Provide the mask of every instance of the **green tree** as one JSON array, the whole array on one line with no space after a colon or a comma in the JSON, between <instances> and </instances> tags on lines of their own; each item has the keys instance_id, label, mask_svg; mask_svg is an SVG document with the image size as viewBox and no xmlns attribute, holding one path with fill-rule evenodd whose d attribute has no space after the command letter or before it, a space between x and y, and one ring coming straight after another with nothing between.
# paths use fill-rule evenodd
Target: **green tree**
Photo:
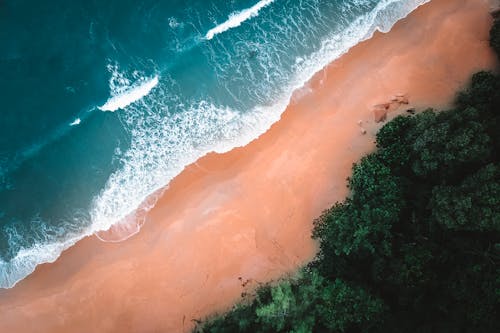
<instances>
[{"instance_id":1,"label":"green tree","mask_svg":"<svg viewBox=\"0 0 500 333\"><path fill-rule=\"evenodd\" d=\"M497 156L500 155L500 131L497 129L500 128L500 104L500 77L490 72L481 71L472 76L471 83L469 87L458 95L456 102L457 107L461 108L474 107L479 111L479 118L487 133L493 142L493 149ZM497 27L500 23L497 20Z\"/></svg>"},{"instance_id":2,"label":"green tree","mask_svg":"<svg viewBox=\"0 0 500 333\"><path fill-rule=\"evenodd\" d=\"M487 114L489 110L494 106L498 99L500 92L500 81L498 76L488 71L482 71L475 73L472 77L468 88L457 94L456 105L460 108L474 107L480 111L480 113L489 118L491 115Z\"/></svg>"},{"instance_id":3,"label":"green tree","mask_svg":"<svg viewBox=\"0 0 500 333\"><path fill-rule=\"evenodd\" d=\"M369 294L365 289L352 286L340 279L336 279L324 287L321 298L321 302L318 302L317 311L320 315L318 317L322 319L323 325L331 331L338 331L343 332L349 328L356 327L360 331L364 331L364 329L373 326L381 320L381 315L385 310L385 306L383 302Z\"/></svg>"},{"instance_id":4,"label":"green tree","mask_svg":"<svg viewBox=\"0 0 500 333\"><path fill-rule=\"evenodd\" d=\"M490 45L495 52L500 61L500 20L498 19L496 20L495 20L493 25L490 31Z\"/></svg>"},{"instance_id":5,"label":"green tree","mask_svg":"<svg viewBox=\"0 0 500 333\"><path fill-rule=\"evenodd\" d=\"M398 173L404 173L410 160L411 154L411 145L412 143L408 134L412 130L415 125L415 118L413 117L399 115L391 121L387 123L380 129L376 135L376 141L379 155L390 168Z\"/></svg>"},{"instance_id":6,"label":"green tree","mask_svg":"<svg viewBox=\"0 0 500 333\"><path fill-rule=\"evenodd\" d=\"M353 174L348 183L353 195L343 203L338 203L323 213L314 223L313 237L318 238L320 242L321 255L326 258L327 254L346 255L359 252L380 253L388 256L391 251L391 235L390 230L393 223L397 221L399 212L403 203L397 178L392 175L390 169L381 162L377 155L369 155L353 166Z\"/></svg>"},{"instance_id":7,"label":"green tree","mask_svg":"<svg viewBox=\"0 0 500 333\"><path fill-rule=\"evenodd\" d=\"M304 274L293 284L289 281L285 281L271 289L272 298L270 302L257 307L256 314L262 326L269 328L269 332L314 332L318 330L324 330L342 332L350 328L362 330L375 324L379 319L384 310L384 306L382 301L372 296L363 289L358 287L354 287L339 279L330 282L323 277L317 271L313 270Z\"/></svg>"},{"instance_id":8,"label":"green tree","mask_svg":"<svg viewBox=\"0 0 500 333\"><path fill-rule=\"evenodd\" d=\"M472 107L437 113L427 111L416 116L416 125L411 134L414 141L412 148L414 156L412 163L412 169L417 176L424 177L428 176L438 178L450 176L462 171L461 167L486 162L491 155L490 139L479 119L478 111Z\"/></svg>"},{"instance_id":9,"label":"green tree","mask_svg":"<svg viewBox=\"0 0 500 333\"><path fill-rule=\"evenodd\" d=\"M457 186L450 186L444 185L435 187L432 193L431 206L432 214L435 220L446 228L454 230L500 231L500 171L498 165L490 164L481 169L476 173L464 179L462 183Z\"/></svg>"}]
</instances>

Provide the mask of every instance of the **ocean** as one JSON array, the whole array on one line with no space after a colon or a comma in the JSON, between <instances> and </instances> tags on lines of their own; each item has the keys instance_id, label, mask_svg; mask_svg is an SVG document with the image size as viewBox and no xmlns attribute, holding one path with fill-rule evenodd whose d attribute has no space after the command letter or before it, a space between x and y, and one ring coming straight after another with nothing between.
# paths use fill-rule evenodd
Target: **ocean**
<instances>
[{"instance_id":1,"label":"ocean","mask_svg":"<svg viewBox=\"0 0 500 333\"><path fill-rule=\"evenodd\" d=\"M153 206L157 195L184 167L210 151L223 152L246 144L267 130L285 110L293 91L301 87L318 71L377 30L388 31L397 21L428 0L135 0L80 0L66 1L2 0L0 7L0 288L9 288L31 273L38 264L55 261L64 250L83 238L122 222L120 237L111 238L101 237L103 241L123 241L140 230L145 212Z\"/></svg>"}]
</instances>

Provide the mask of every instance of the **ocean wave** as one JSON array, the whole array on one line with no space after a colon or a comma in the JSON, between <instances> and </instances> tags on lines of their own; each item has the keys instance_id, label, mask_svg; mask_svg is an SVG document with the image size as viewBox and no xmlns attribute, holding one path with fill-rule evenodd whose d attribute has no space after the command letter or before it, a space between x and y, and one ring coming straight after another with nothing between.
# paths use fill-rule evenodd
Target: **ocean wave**
<instances>
[{"instance_id":1,"label":"ocean wave","mask_svg":"<svg viewBox=\"0 0 500 333\"><path fill-rule=\"evenodd\" d=\"M258 12L263 8L271 3L275 0L261 0L253 6L244 10L230 14L227 20L221 24L211 29L206 33L205 38L210 41L215 35L222 33L228 30L239 26L245 21L251 18L258 16Z\"/></svg>"},{"instance_id":2,"label":"ocean wave","mask_svg":"<svg viewBox=\"0 0 500 333\"><path fill-rule=\"evenodd\" d=\"M25 249L20 245L25 243L24 237L25 231L19 230L14 226L8 227L2 230L8 237L9 248L19 248L15 256L9 260L4 260L0 259L0 288L8 288L12 287L18 282L33 272L37 265L44 263L51 263L55 261L65 249L70 247L83 238L94 233L91 228L86 228L83 232L74 228L75 224L68 223L56 229L51 228L50 226L38 217L35 216L28 227L31 236L40 240L35 244Z\"/></svg>"},{"instance_id":3,"label":"ocean wave","mask_svg":"<svg viewBox=\"0 0 500 333\"><path fill-rule=\"evenodd\" d=\"M27 249L22 249L17 253L16 257L11 260L7 261L0 260L0 288L11 288L16 284L34 271L37 265L44 263L52 263L57 259L64 250L72 246L87 235L79 235L62 242L52 242L52 243L36 245Z\"/></svg>"},{"instance_id":4,"label":"ocean wave","mask_svg":"<svg viewBox=\"0 0 500 333\"><path fill-rule=\"evenodd\" d=\"M38 264L55 261L61 252L74 244L83 237L108 230L121 220L131 224L117 229L135 234L143 223L143 214L134 214L139 209L148 210L153 206L147 203L152 194L163 188L188 165L207 153L213 151L221 153L247 144L263 133L278 120L289 103L294 91L301 88L312 76L358 43L371 37L376 30L386 32L399 20L408 15L411 11L430 0L385 0L379 2L372 11L357 18L344 29L324 38L319 49L297 61L293 67L295 73L273 104L256 106L251 110L244 112L207 100L179 101L176 92L171 91L175 84L164 77L159 84L157 76L150 79L148 94L134 94L141 97L123 106L123 112L117 113L132 135L131 146L121 157L121 167L111 175L102 191L94 198L90 212L91 225L78 235L68 235L64 241L47 243L19 251L13 259L7 262L0 261L0 287L6 288L14 286L17 282L32 272ZM130 81L118 76L109 85L118 97L130 90ZM172 104L184 109L182 113L171 112ZM126 239L129 235L121 235L116 240ZM109 242L109 237L99 237ZM136 87L143 86L146 80ZM154 88L154 93L149 93Z\"/></svg>"},{"instance_id":5,"label":"ocean wave","mask_svg":"<svg viewBox=\"0 0 500 333\"><path fill-rule=\"evenodd\" d=\"M112 96L103 105L98 107L102 111L108 111L113 112L119 109L122 109L135 102L141 99L150 93L152 89L158 85L159 81L158 75L151 78L142 77L132 84L129 79L124 78L124 76L118 72L118 66L108 66L108 69L112 71L112 75L110 79L110 87Z\"/></svg>"}]
</instances>

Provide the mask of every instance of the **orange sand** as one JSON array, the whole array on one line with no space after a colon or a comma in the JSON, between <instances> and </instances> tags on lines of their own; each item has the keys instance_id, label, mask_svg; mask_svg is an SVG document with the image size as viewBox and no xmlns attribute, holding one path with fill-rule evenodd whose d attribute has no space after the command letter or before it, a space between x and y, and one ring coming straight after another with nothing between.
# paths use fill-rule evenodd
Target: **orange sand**
<instances>
[{"instance_id":1,"label":"orange sand","mask_svg":"<svg viewBox=\"0 0 500 333\"><path fill-rule=\"evenodd\" d=\"M396 93L406 93L411 104L407 107L442 106L450 102L456 90L464 84L473 71L494 66L494 58L488 47L487 36L491 22L487 0L433 0L396 25L388 35L379 33L327 67L310 82L311 92L293 101L279 122L258 139L246 146L221 155L209 154L190 166L174 180L157 205L148 215L147 222L140 233L122 243L103 243L95 237L86 238L67 251L53 264L42 265L29 277L10 290L0 290L0 332L186 332L194 326L192 320L226 308L239 299L241 293L259 282L268 281L293 270L313 257L316 245L310 238L312 220L324 209L346 195L345 179L350 173L352 163L374 149L373 136L377 127L373 122L372 106L388 102ZM369 133L362 135L359 120ZM252 281L245 288L241 284L248 279Z\"/></svg>"}]
</instances>

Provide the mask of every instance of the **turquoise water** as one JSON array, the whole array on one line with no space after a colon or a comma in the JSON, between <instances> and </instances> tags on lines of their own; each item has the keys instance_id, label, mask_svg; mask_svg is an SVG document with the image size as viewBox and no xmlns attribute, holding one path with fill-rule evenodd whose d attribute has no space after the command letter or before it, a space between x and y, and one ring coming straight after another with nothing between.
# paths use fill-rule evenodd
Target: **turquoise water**
<instances>
[{"instance_id":1,"label":"turquoise water","mask_svg":"<svg viewBox=\"0 0 500 333\"><path fill-rule=\"evenodd\" d=\"M126 229L131 235L142 222L135 212L148 209L153 202L144 202L146 197L164 186L187 165L209 151L225 151L248 142L263 132L278 119L294 90L300 87L317 71L378 29L385 31L425 0L243 0L221 1L98 0L50 1L5 0L0 2L0 201L0 287L10 287L27 275L40 263L54 261L62 251L86 235L103 230L124 219L129 223Z\"/></svg>"}]
</instances>

